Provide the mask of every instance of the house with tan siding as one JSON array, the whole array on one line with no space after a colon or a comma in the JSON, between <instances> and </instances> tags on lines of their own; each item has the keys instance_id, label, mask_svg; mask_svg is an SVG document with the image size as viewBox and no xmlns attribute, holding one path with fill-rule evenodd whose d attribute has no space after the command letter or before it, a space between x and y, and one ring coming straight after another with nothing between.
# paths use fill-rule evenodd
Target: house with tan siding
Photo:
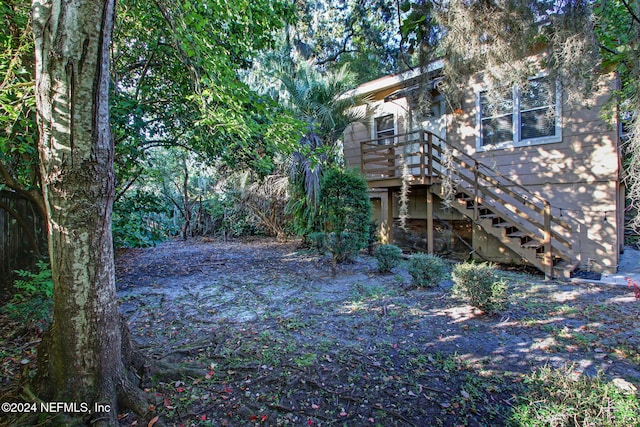
<instances>
[{"instance_id":1,"label":"house with tan siding","mask_svg":"<svg viewBox=\"0 0 640 427\"><path fill-rule=\"evenodd\" d=\"M603 75L589 105L569 103L560 83L542 73L530 77L527 87L507 87L497 94L487 91L487 83L481 73L471 78L458 106L453 110L435 84L424 84L419 70L384 77L361 85L353 91L370 99L358 107L367 111L366 121L351 124L344 133L344 154L347 167L359 169L366 176L382 241L394 243L406 249L435 253L458 259L473 259L534 266L550 277L568 277L577 271L616 273L624 236L624 189L621 182L620 127L604 120L601 110L609 100L616 81L614 75ZM427 81L436 82L441 63L435 62L425 71L437 76ZM428 109L418 107L424 91L429 91L430 105Z\"/></svg>"}]
</instances>

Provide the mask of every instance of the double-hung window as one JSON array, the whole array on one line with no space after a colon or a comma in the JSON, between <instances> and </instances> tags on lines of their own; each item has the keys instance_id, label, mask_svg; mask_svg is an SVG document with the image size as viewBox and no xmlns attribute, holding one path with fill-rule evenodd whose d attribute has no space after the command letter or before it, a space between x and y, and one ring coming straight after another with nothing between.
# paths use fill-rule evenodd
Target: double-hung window
<instances>
[{"instance_id":1,"label":"double-hung window","mask_svg":"<svg viewBox=\"0 0 640 427\"><path fill-rule=\"evenodd\" d=\"M387 115L375 118L374 124L375 128L375 138L378 144L383 145L392 145L394 141L395 131L395 122L393 114Z\"/></svg>"},{"instance_id":2,"label":"double-hung window","mask_svg":"<svg viewBox=\"0 0 640 427\"><path fill-rule=\"evenodd\" d=\"M478 116L478 149L488 149L539 144L557 142L561 141L560 110L560 95L555 81L547 76L530 80L527 88L521 89L517 87L501 93L483 91L478 94L477 106Z\"/></svg>"}]
</instances>

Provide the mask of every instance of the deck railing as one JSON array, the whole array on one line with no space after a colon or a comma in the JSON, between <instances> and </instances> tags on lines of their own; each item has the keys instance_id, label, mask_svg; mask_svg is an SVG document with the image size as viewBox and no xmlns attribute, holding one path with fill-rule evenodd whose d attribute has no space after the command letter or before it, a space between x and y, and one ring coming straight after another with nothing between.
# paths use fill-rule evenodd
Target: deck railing
<instances>
[{"instance_id":1,"label":"deck railing","mask_svg":"<svg viewBox=\"0 0 640 427\"><path fill-rule=\"evenodd\" d=\"M550 205L548 201L516 182L465 153L450 146L442 138L428 131L422 130L383 138L361 142L361 168L368 180L372 181L393 178L402 178L408 170L411 179L418 179L428 184L447 179L453 181L459 191L464 193L474 200L474 220L479 220L479 207L483 206L493 211L496 215L518 227L539 241L544 247L544 263L551 268L555 256L571 261L574 257L572 253L569 238L572 234L572 226L562 218L552 216ZM445 156L449 163L445 165Z\"/></svg>"},{"instance_id":2,"label":"deck railing","mask_svg":"<svg viewBox=\"0 0 640 427\"><path fill-rule=\"evenodd\" d=\"M370 179L383 179L403 176L402 168L407 166L413 176L423 178L433 175L433 152L434 146L445 142L440 138L430 132L422 131L417 131L361 142L362 172Z\"/></svg>"}]
</instances>

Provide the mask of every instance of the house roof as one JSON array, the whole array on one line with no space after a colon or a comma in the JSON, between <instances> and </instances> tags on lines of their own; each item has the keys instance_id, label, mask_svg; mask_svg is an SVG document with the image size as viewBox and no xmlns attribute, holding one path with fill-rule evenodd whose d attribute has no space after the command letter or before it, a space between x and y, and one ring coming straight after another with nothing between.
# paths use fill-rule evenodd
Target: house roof
<instances>
[{"instance_id":1,"label":"house roof","mask_svg":"<svg viewBox=\"0 0 640 427\"><path fill-rule=\"evenodd\" d=\"M348 96L364 96L397 86L416 78L424 72L432 72L442 69L443 65L443 60L435 60L426 65L426 70L422 67L418 67L399 73L385 76L362 84L347 93Z\"/></svg>"}]
</instances>

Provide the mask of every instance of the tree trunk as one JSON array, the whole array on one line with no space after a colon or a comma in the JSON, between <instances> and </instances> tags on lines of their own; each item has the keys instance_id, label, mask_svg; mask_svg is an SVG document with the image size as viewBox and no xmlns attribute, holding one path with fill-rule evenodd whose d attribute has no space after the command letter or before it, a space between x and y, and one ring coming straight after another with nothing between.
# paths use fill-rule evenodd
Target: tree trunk
<instances>
[{"instance_id":1,"label":"tree trunk","mask_svg":"<svg viewBox=\"0 0 640 427\"><path fill-rule=\"evenodd\" d=\"M36 99L38 115L40 165L48 226L49 249L54 287L53 321L39 348L37 386L40 397L46 401L85 402L92 411L94 403L104 405L103 411L87 415L106 425L117 425L117 395L128 388L122 357L122 338L116 302L111 220L115 183L113 164L114 149L109 124L108 98L109 88L109 49L114 20L114 0L34 0L32 4L36 62Z\"/></svg>"},{"instance_id":2,"label":"tree trunk","mask_svg":"<svg viewBox=\"0 0 640 427\"><path fill-rule=\"evenodd\" d=\"M188 166L184 158L184 174L182 186L182 195L184 202L184 220L185 220L182 231L182 237L185 241L189 238L191 223L190 225L192 215L190 202L189 197L188 185L189 181L189 175Z\"/></svg>"}]
</instances>

